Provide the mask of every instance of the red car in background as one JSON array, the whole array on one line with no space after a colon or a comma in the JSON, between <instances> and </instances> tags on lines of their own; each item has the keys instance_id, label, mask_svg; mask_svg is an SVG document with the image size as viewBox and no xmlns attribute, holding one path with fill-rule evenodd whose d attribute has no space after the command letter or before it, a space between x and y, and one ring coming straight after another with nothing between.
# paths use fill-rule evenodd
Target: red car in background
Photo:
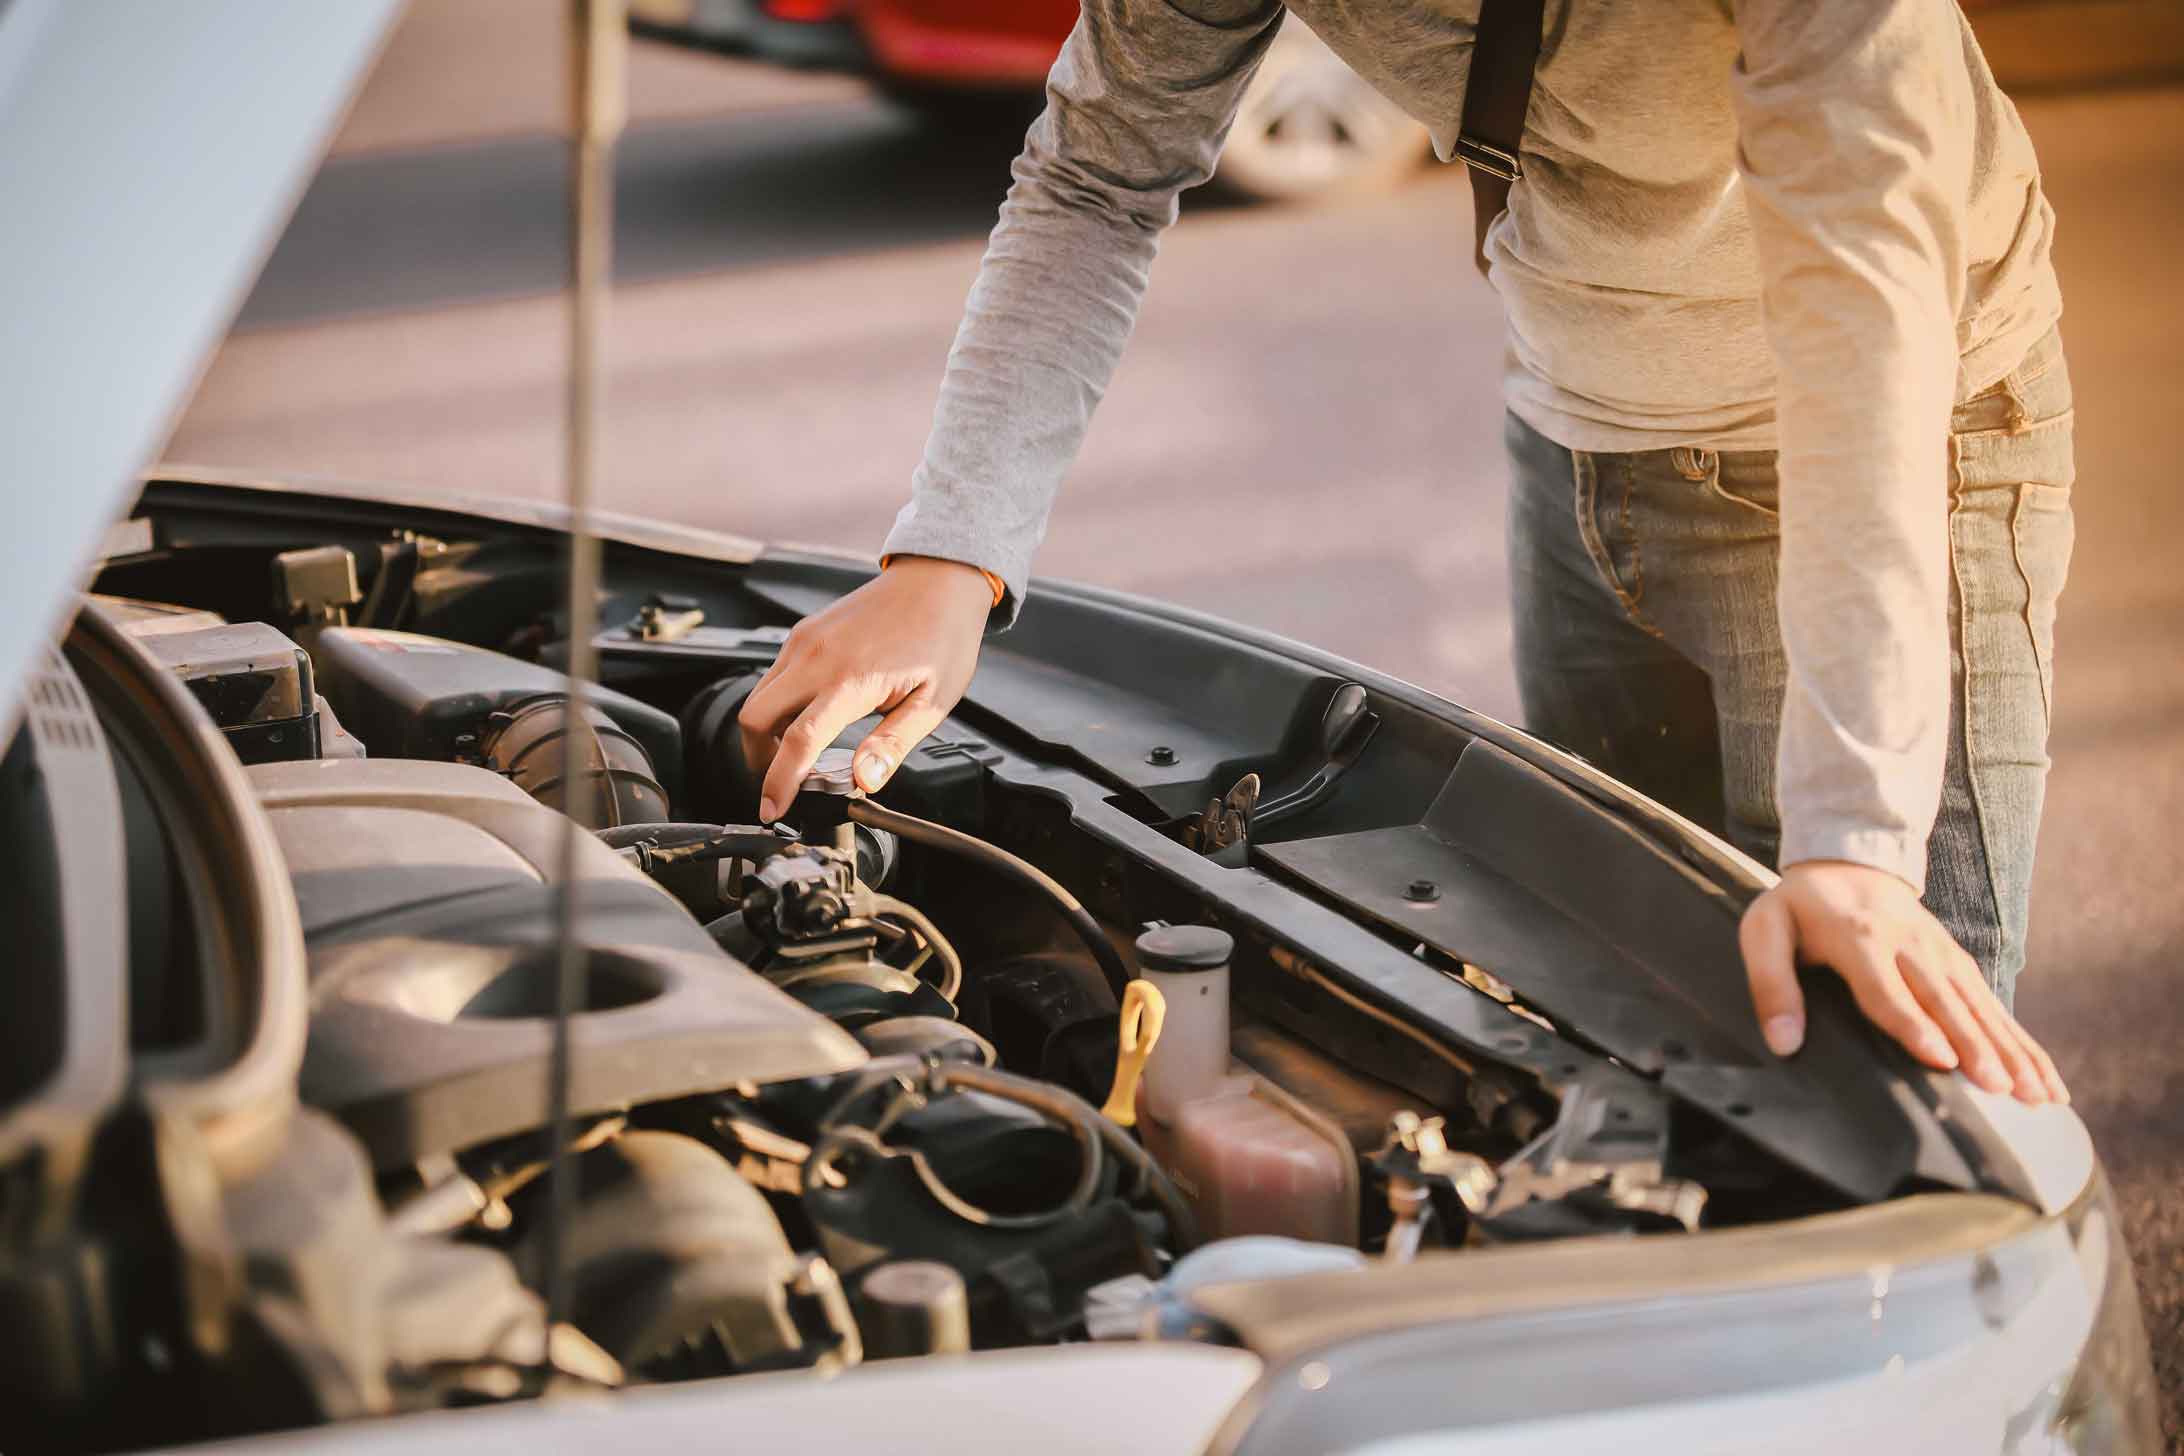
<instances>
[{"instance_id":1,"label":"red car in background","mask_svg":"<svg viewBox=\"0 0 2184 1456\"><path fill-rule=\"evenodd\" d=\"M801 67L866 74L889 96L920 112L958 122L1032 104L1078 15L1077 0L631 0L632 26L647 36ZM1392 185L1415 170L1431 151L1425 130L1360 79L1301 22L1285 24L1244 98L1217 176L1232 191L1255 199L1297 201L1348 195Z\"/></svg>"}]
</instances>

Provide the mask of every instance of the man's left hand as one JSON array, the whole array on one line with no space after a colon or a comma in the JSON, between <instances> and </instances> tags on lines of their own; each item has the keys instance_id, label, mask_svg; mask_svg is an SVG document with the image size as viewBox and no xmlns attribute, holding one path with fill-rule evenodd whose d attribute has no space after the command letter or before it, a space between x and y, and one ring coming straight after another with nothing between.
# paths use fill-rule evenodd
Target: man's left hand
<instances>
[{"instance_id":1,"label":"man's left hand","mask_svg":"<svg viewBox=\"0 0 2184 1456\"><path fill-rule=\"evenodd\" d=\"M1959 1067L1978 1086L2034 1104L2070 1099L2050 1057L2001 1004L1970 957L1922 904L1908 882L1877 868L1846 861L1806 861L1786 867L1779 884L1752 903L1741 921L1740 941L1755 1006L1766 1042L1777 1055L1788 1056L1803 1043L1806 1009L1795 969L1800 960L1830 967L1845 980L1865 1015L1927 1065L1943 1070Z\"/></svg>"}]
</instances>

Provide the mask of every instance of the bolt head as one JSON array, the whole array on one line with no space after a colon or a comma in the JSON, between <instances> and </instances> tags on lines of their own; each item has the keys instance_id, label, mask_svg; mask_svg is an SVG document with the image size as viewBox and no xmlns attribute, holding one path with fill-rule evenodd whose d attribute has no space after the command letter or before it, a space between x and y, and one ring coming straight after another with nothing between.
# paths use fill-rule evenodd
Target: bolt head
<instances>
[{"instance_id":1,"label":"bolt head","mask_svg":"<svg viewBox=\"0 0 2184 1456\"><path fill-rule=\"evenodd\" d=\"M1174 749L1166 744L1152 747L1147 756L1147 762L1155 766L1171 766L1177 763L1178 757Z\"/></svg>"},{"instance_id":2,"label":"bolt head","mask_svg":"<svg viewBox=\"0 0 2184 1456\"><path fill-rule=\"evenodd\" d=\"M1440 890L1434 882L1426 879L1418 879L1411 882L1404 891L1404 899L1416 903L1431 903L1440 899Z\"/></svg>"}]
</instances>

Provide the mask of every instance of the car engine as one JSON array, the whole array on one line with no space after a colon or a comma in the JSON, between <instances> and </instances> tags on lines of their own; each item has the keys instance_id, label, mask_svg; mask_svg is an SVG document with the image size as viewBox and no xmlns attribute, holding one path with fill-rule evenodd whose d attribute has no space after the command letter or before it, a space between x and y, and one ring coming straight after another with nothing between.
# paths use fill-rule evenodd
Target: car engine
<instances>
[{"instance_id":1,"label":"car engine","mask_svg":"<svg viewBox=\"0 0 2184 1456\"><path fill-rule=\"evenodd\" d=\"M1095 850L1041 794L995 791L993 728L950 718L872 799L854 789L844 734L779 821L761 824L735 715L784 635L779 626L708 626L692 601L657 589L601 635L603 685L572 694L535 551L501 561L405 533L383 548L367 597L347 546L273 552L274 610L239 620L252 595L162 567L108 572L53 670L111 709L135 670L178 688L277 842L304 947L307 1021L275 1147L227 1172L219 1150L144 1153L109 1219L154 1219L151 1244L84 1240L79 1205L64 1257L0 1267L0 1297L47 1354L0 1372L20 1418L0 1430L11 1449L99 1450L591 1387L774 1371L836 1371L863 1361L1086 1339L1236 1339L1187 1297L1195 1285L1345 1270L1443 1248L1586 1233L1668 1231L1827 1204L1827 1196L1710 1124L1672 1128L1669 1099L1606 1058L1533 1035L1550 1024L1485 971L1414 948L1505 1048L1562 1046L1551 1083L1460 1054L1360 996L1247 916ZM164 931L191 878L145 842L189 817L157 780L157 752L106 712L130 833L131 1036L140 1066L198 1077L247 1040L250 995L220 985ZM1374 729L1362 688L1333 684L1295 789L1268 802L1266 820L1320 805ZM1176 852L1234 863L1258 787L1250 776L1229 796L1163 826ZM175 1306L93 1318L94 1265L180 1281ZM580 991L555 1073L562 906L576 915ZM562 770L572 736L591 783L572 856ZM19 741L6 788L27 803L59 780Z\"/></svg>"},{"instance_id":2,"label":"car engine","mask_svg":"<svg viewBox=\"0 0 2184 1456\"><path fill-rule=\"evenodd\" d=\"M994 1043L960 1019L968 974L954 943L912 902L887 893L909 858L946 856L966 843L974 860L1019 867L989 845L852 798L836 750L788 818L773 826L665 819L681 756L677 720L611 691L579 713L553 670L417 634L335 627L316 637L320 681L367 744L418 757L266 762L249 769L294 874L311 964L314 1003L300 1092L363 1141L398 1229L490 1238L544 1287L542 1130L555 982L552 900L573 888L588 950L571 1038L579 1197L561 1234L571 1323L636 1375L713 1374L855 1361L876 1318L893 1354L1049 1339L1080 1325L1087 1290L1122 1275L1152 1276L1193 1239L1189 1207L1144 1151L1067 1086L1001 1067ZM597 774L596 827L568 884L559 858L561 737L578 732ZM1053 958L1081 1033L1113 1021L1109 973ZM886 1267L884 1310L860 1320L867 1280ZM1104 936L1080 959L1123 969Z\"/></svg>"}]
</instances>

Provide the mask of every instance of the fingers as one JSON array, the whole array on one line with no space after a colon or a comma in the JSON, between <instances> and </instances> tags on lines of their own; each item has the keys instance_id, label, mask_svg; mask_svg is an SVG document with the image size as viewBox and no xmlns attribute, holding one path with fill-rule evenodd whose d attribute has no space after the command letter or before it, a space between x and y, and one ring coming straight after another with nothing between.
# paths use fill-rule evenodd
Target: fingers
<instances>
[{"instance_id":1,"label":"fingers","mask_svg":"<svg viewBox=\"0 0 2184 1456\"><path fill-rule=\"evenodd\" d=\"M1987 1090L1999 1093L2008 1091L2015 1076L1987 1028L1973 1010L1949 967L1950 961L1930 945L1918 951L1906 950L1897 954L1897 967L1915 998L1947 1038L1966 1077ZM1960 954L1952 944L1946 948L1949 954Z\"/></svg>"},{"instance_id":2,"label":"fingers","mask_svg":"<svg viewBox=\"0 0 2184 1456\"><path fill-rule=\"evenodd\" d=\"M891 710L857 748L853 769L858 786L868 793L878 792L905 758L907 753L939 726L948 711L935 700L929 689L921 688Z\"/></svg>"},{"instance_id":3,"label":"fingers","mask_svg":"<svg viewBox=\"0 0 2184 1456\"><path fill-rule=\"evenodd\" d=\"M746 699L738 715L738 727L745 763L753 773L763 776L772 762L780 733L808 701L809 693L799 700L785 682L793 663L793 646L785 646L782 653L763 675Z\"/></svg>"},{"instance_id":4,"label":"fingers","mask_svg":"<svg viewBox=\"0 0 2184 1456\"><path fill-rule=\"evenodd\" d=\"M2046 1101L2046 1091L2033 1060L2011 1028L2008 1017L1989 996L1966 997L1971 1003L1971 1012L1979 1021L1984 1037L1992 1046L1998 1067L1987 1077L1974 1077L1975 1081L1991 1092L2015 1094L2021 1101L2036 1102Z\"/></svg>"},{"instance_id":5,"label":"fingers","mask_svg":"<svg viewBox=\"0 0 2184 1456\"><path fill-rule=\"evenodd\" d=\"M2071 1102L2071 1095L2054 1062L2041 1044L2028 1033L2012 1017L2011 1025L2032 1057L2051 1099L2066 1105Z\"/></svg>"},{"instance_id":6,"label":"fingers","mask_svg":"<svg viewBox=\"0 0 2184 1456\"><path fill-rule=\"evenodd\" d=\"M1959 977L1969 1007L1995 1045L2008 1073L2011 1087L1991 1086L1989 1091L2013 1091L2020 1101L2036 1104L2052 1100L2068 1102L2068 1093L2046 1052L2024 1031L1986 984L1969 956L1960 954Z\"/></svg>"},{"instance_id":7,"label":"fingers","mask_svg":"<svg viewBox=\"0 0 2184 1456\"><path fill-rule=\"evenodd\" d=\"M880 706L885 690L871 679L856 679L832 685L815 696L780 735L780 747L765 775L760 804L761 819L769 821L784 813L819 756L847 726Z\"/></svg>"},{"instance_id":8,"label":"fingers","mask_svg":"<svg viewBox=\"0 0 2184 1456\"><path fill-rule=\"evenodd\" d=\"M817 757L855 720L875 710L905 709L864 741L870 760L855 771L867 790L885 782L910 748L933 729L961 695L975 670L980 640L993 606L988 579L977 569L957 562L910 556L792 629L774 667L760 680L737 717L746 763L763 777L760 813L770 820L786 810Z\"/></svg>"},{"instance_id":9,"label":"fingers","mask_svg":"<svg viewBox=\"0 0 2184 1456\"><path fill-rule=\"evenodd\" d=\"M1923 1063L1941 1070L1956 1069L1961 1058L1949 1039L1915 999L1898 964L1898 955L1892 943L1874 935L1854 937L1845 953L1834 957L1834 967L1850 986L1855 1000L1869 1020L1897 1040Z\"/></svg>"},{"instance_id":10,"label":"fingers","mask_svg":"<svg viewBox=\"0 0 2184 1456\"><path fill-rule=\"evenodd\" d=\"M1833 969L1847 983L1862 1013L1924 1063L1941 1071L1961 1067L1968 1079L1994 1093L2013 1093L2024 1102L2067 1101L2068 1093L2045 1050L2019 1026L1985 982L1975 963L1917 898L1916 886L1886 871L1849 861L1815 860L1787 866L1779 883L1753 903L1740 927L1740 940L1755 1002L1772 1047L1781 1052L1773 1022L1795 993L1794 964L1798 956Z\"/></svg>"},{"instance_id":11,"label":"fingers","mask_svg":"<svg viewBox=\"0 0 2184 1456\"><path fill-rule=\"evenodd\" d=\"M1960 1009L1961 1020L1940 1019L1960 1055L1966 1075L1979 1086L1996 1094L2011 1094L2029 1104L2068 1100L2068 1094L2050 1057L2003 1006L1983 978L1973 958L1938 928L1916 957L1907 958L1906 974L1931 1011L1929 996Z\"/></svg>"},{"instance_id":12,"label":"fingers","mask_svg":"<svg viewBox=\"0 0 2184 1456\"><path fill-rule=\"evenodd\" d=\"M1791 911L1784 897L1770 892L1753 903L1740 922L1739 939L1754 1005L1767 1046L1778 1056L1789 1056L1802 1045L1805 1026L1804 1001L1795 970L1796 931Z\"/></svg>"}]
</instances>

